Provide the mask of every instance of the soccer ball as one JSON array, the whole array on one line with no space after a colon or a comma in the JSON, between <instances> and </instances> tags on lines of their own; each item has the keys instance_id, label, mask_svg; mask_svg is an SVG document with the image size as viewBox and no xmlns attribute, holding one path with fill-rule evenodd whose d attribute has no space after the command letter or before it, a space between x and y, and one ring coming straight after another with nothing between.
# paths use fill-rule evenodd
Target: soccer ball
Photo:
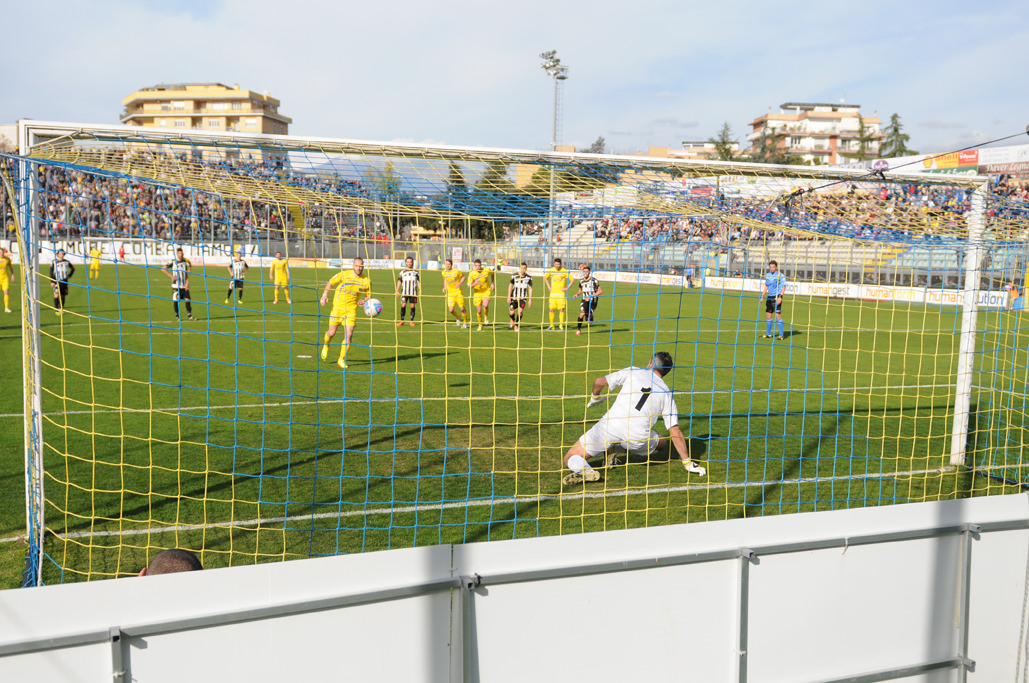
<instances>
[{"instance_id":1,"label":"soccer ball","mask_svg":"<svg viewBox=\"0 0 1029 683\"><path fill-rule=\"evenodd\" d=\"M370 317L377 317L382 311L383 308L381 300L370 298L364 302L364 312Z\"/></svg>"}]
</instances>

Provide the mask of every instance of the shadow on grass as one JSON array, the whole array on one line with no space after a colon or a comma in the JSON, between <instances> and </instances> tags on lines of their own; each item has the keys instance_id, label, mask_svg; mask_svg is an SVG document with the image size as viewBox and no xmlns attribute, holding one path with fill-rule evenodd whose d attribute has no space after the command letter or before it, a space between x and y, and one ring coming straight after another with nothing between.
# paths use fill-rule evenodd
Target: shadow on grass
<instances>
[{"instance_id":1,"label":"shadow on grass","mask_svg":"<svg viewBox=\"0 0 1029 683\"><path fill-rule=\"evenodd\" d=\"M728 518L750 516L745 513L746 508L760 508L764 515L764 510L769 500L774 500L778 495L777 505L794 504L798 506L802 504L798 490L797 500L792 502L786 494L786 480L796 480L800 478L803 466L804 453L814 453L816 458L822 443L826 440L835 437L838 433L841 420L837 415L829 424L821 429L817 437L803 444L796 455L789 457L784 457L784 463L778 480L763 484L754 488L753 493L748 494L738 512L733 514L730 507ZM800 486L791 482L790 486Z\"/></svg>"},{"instance_id":2,"label":"shadow on grass","mask_svg":"<svg viewBox=\"0 0 1029 683\"><path fill-rule=\"evenodd\" d=\"M348 494L356 493L366 500L390 500L389 495L375 496L377 490L389 494L395 486L394 477L417 478L421 465L417 459L412 459L407 467L400 466L401 461L394 459L394 468L389 476L366 473L362 477L344 476L345 458L349 452L365 458L375 445L394 443L398 440L416 435L424 439L425 432L446 431L447 425L421 425L405 429L398 429L373 439L362 440L352 439L341 449L325 449L317 451L295 450L274 465L263 459L259 471L252 473L235 472L219 483L194 485L179 491L174 495L148 496L146 504L123 507L119 517L132 519L144 514L151 519L161 519L160 511L170 509L175 517L176 508L185 501L207 501L225 503L227 499L217 498L215 494L223 492L237 493L236 489L269 478L285 481L306 481L311 484L309 501L273 500L254 500L249 503L283 509L288 516L300 515L302 510L348 500ZM318 463L325 460L341 464L325 477L316 474L296 474L306 467L313 466L317 470ZM94 522L87 520L80 523L66 525L63 534L93 528ZM319 501L319 485L323 481L329 487L329 497ZM352 490L343 490L341 480L352 480L356 482ZM207 477L196 477L197 482L207 482ZM446 458L441 453L440 463Z\"/></svg>"}]
</instances>

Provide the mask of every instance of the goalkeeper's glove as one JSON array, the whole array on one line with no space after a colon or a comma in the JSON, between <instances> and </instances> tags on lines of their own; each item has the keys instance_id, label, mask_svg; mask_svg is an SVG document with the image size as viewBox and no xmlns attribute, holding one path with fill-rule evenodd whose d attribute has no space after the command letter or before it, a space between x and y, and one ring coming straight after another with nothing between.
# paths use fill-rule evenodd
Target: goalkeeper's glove
<instances>
[{"instance_id":1,"label":"goalkeeper's glove","mask_svg":"<svg viewBox=\"0 0 1029 683\"><path fill-rule=\"evenodd\" d=\"M603 402L604 398L601 396L591 396L587 403L587 408L595 406Z\"/></svg>"},{"instance_id":2,"label":"goalkeeper's glove","mask_svg":"<svg viewBox=\"0 0 1029 683\"><path fill-rule=\"evenodd\" d=\"M694 461L692 460L688 460L684 461L681 461L686 471L690 473L696 474L702 477L706 475L706 469Z\"/></svg>"}]
</instances>

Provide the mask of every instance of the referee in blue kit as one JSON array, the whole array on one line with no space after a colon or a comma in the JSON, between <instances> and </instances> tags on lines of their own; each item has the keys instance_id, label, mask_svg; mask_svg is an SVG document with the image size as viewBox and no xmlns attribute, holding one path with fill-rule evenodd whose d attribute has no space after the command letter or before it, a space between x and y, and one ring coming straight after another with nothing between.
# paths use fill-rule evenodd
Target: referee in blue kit
<instances>
[{"instance_id":1,"label":"referee in blue kit","mask_svg":"<svg viewBox=\"0 0 1029 683\"><path fill-rule=\"evenodd\" d=\"M784 340L784 324L782 314L782 302L787 283L785 277L778 269L778 262L772 259L769 263L769 270L765 275L765 280L762 290L762 294L765 300L766 322L766 332L763 338L772 338L773 326L773 313L777 323L779 340Z\"/></svg>"}]
</instances>

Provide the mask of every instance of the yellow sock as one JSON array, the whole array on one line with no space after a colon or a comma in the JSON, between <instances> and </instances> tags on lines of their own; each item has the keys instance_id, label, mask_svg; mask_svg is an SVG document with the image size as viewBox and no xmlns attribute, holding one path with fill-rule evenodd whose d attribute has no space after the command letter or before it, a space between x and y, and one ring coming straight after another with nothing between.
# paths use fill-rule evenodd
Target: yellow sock
<instances>
[{"instance_id":1,"label":"yellow sock","mask_svg":"<svg viewBox=\"0 0 1029 683\"><path fill-rule=\"evenodd\" d=\"M349 348L349 344L344 343L342 346L342 351L340 356L340 360L345 362L346 358Z\"/></svg>"},{"instance_id":2,"label":"yellow sock","mask_svg":"<svg viewBox=\"0 0 1029 683\"><path fill-rule=\"evenodd\" d=\"M323 344L327 345L329 343L330 339L328 333L325 333L323 337Z\"/></svg>"},{"instance_id":3,"label":"yellow sock","mask_svg":"<svg viewBox=\"0 0 1029 683\"><path fill-rule=\"evenodd\" d=\"M549 310L549 318L550 326L553 327L555 319L555 315L553 310Z\"/></svg>"},{"instance_id":4,"label":"yellow sock","mask_svg":"<svg viewBox=\"0 0 1029 683\"><path fill-rule=\"evenodd\" d=\"M9 303L9 295L5 293L3 297L4 299L4 306L5 310L10 308Z\"/></svg>"},{"instance_id":5,"label":"yellow sock","mask_svg":"<svg viewBox=\"0 0 1029 683\"><path fill-rule=\"evenodd\" d=\"M559 312L559 324L562 328L563 327L566 319L566 312L563 310Z\"/></svg>"}]
</instances>

